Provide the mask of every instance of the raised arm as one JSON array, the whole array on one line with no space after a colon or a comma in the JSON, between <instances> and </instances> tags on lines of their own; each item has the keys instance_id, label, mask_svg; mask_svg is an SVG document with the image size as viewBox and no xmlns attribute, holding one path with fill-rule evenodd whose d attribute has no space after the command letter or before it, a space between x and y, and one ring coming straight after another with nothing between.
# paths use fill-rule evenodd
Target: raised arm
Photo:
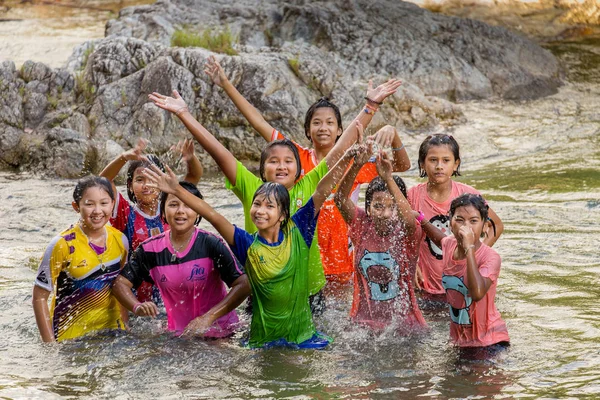
<instances>
[{"instance_id":1,"label":"raised arm","mask_svg":"<svg viewBox=\"0 0 600 400\"><path fill-rule=\"evenodd\" d=\"M192 184L197 185L201 178L203 173L203 169L202 165L198 159L195 154L194 149L193 141L190 139L186 139L179 142L175 145L171 147L171 150L176 153L181 154L182 159L186 162L187 167L187 171L186 175L183 180Z\"/></svg>"},{"instance_id":2,"label":"raised arm","mask_svg":"<svg viewBox=\"0 0 600 400\"><path fill-rule=\"evenodd\" d=\"M213 209L208 203L192 194L179 185L178 181L176 176L170 168L166 165L167 173L162 172L157 166L153 165L148 169L147 167L143 172L154 182L147 185L159 189L159 190L176 196L188 206L205 219L215 228L229 245L234 245L234 235L235 227L225 217Z\"/></svg>"},{"instance_id":3,"label":"raised arm","mask_svg":"<svg viewBox=\"0 0 600 400\"><path fill-rule=\"evenodd\" d=\"M462 248L466 255L467 266L465 283L467 286L470 295L473 301L479 301L484 297L492 283L491 279L482 276L479 271L479 267L476 260L475 254L476 250L475 241L476 241L473 230L467 226L461 226L458 233L457 241Z\"/></svg>"},{"instance_id":4,"label":"raised arm","mask_svg":"<svg viewBox=\"0 0 600 400\"><path fill-rule=\"evenodd\" d=\"M377 156L376 165L377 171L379 175L386 184L395 201L398 212L398 217L403 222L406 232L410 237L414 234L416 227L416 222L410 205L393 178L392 171L393 170L392 163L388 156L384 151L380 150L380 152Z\"/></svg>"},{"instance_id":5,"label":"raised arm","mask_svg":"<svg viewBox=\"0 0 600 400\"><path fill-rule=\"evenodd\" d=\"M155 92L148 96L151 101L157 106L173 113L179 117L186 127L198 142L211 156L215 161L229 181L234 185L236 184L237 166L237 160L229 150L224 146L204 127L195 119L189 111L185 102L178 92L174 90L173 97L165 96Z\"/></svg>"},{"instance_id":6,"label":"raised arm","mask_svg":"<svg viewBox=\"0 0 600 400\"><path fill-rule=\"evenodd\" d=\"M131 149L124 152L113 160L100 172L99 176L104 177L111 181L113 188L113 193L117 194L117 190L114 181L120 171L127 162L130 161L143 159L144 155L143 154L148 142L144 139L140 138L137 143L136 146Z\"/></svg>"},{"instance_id":7,"label":"raised arm","mask_svg":"<svg viewBox=\"0 0 600 400\"><path fill-rule=\"evenodd\" d=\"M423 231L427 236L431 240L440 248L442 247L442 239L448 236L438 228L432 224L423 216L420 216L421 220L420 224Z\"/></svg>"},{"instance_id":8,"label":"raised arm","mask_svg":"<svg viewBox=\"0 0 600 400\"><path fill-rule=\"evenodd\" d=\"M250 124L267 142L271 141L272 137L273 128L264 118L260 112L245 99L228 79L219 63L214 56L210 56L204 70L211 79L215 85L221 87Z\"/></svg>"},{"instance_id":9,"label":"raised arm","mask_svg":"<svg viewBox=\"0 0 600 400\"><path fill-rule=\"evenodd\" d=\"M386 125L378 131L371 137L380 149L385 149L391 146L393 154L394 162L393 167L395 172L403 172L408 170L411 164L406 150L403 144L399 133L396 128L390 125Z\"/></svg>"},{"instance_id":10,"label":"raised arm","mask_svg":"<svg viewBox=\"0 0 600 400\"><path fill-rule=\"evenodd\" d=\"M373 89L372 85L372 81L369 81L368 88L366 96L367 102L358 115L348 126L339 139L334 147L327 155L325 159L329 168L336 164L339 159L350 146L359 140L359 132L357 131L355 121L359 121L364 130L371 121L375 112L387 97L396 92L397 88L401 85L401 81L396 79L392 79Z\"/></svg>"},{"instance_id":11,"label":"raised arm","mask_svg":"<svg viewBox=\"0 0 600 400\"><path fill-rule=\"evenodd\" d=\"M360 170L369 159L372 152L372 148L370 143L365 145L361 145L354 158L354 162L348 170L339 185L335 194L334 199L335 203L339 210L345 222L349 224L354 220L356 213L356 206L350 198L351 191L357 176Z\"/></svg>"}]
</instances>

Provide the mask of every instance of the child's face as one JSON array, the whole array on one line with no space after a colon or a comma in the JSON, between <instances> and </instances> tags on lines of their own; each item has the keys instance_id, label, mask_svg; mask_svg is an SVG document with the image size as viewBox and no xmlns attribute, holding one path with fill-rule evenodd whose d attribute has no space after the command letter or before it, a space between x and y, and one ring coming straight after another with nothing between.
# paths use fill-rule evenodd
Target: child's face
<instances>
[{"instance_id":1,"label":"child's face","mask_svg":"<svg viewBox=\"0 0 600 400\"><path fill-rule=\"evenodd\" d=\"M284 218L278 205L274 198L270 198L263 195L257 195L254 200L251 207L250 214L252 221L259 231L271 228L276 225L280 225Z\"/></svg>"},{"instance_id":2,"label":"child's face","mask_svg":"<svg viewBox=\"0 0 600 400\"><path fill-rule=\"evenodd\" d=\"M132 182L132 190L135 196L138 203L143 204L150 205L158 203L159 192L160 193L157 189L152 188L147 185L150 181L148 177L143 173L144 167L138 167L134 172Z\"/></svg>"},{"instance_id":3,"label":"child's face","mask_svg":"<svg viewBox=\"0 0 600 400\"><path fill-rule=\"evenodd\" d=\"M267 182L276 182L281 184L289 190L294 184L297 172L297 162L294 153L286 146L277 145L271 148L264 164L264 175Z\"/></svg>"},{"instance_id":4,"label":"child's face","mask_svg":"<svg viewBox=\"0 0 600 400\"><path fill-rule=\"evenodd\" d=\"M460 161L455 159L452 151L449 145L436 145L429 148L422 167L426 172L429 182L439 184L445 183L450 179L453 174L459 167Z\"/></svg>"},{"instance_id":5,"label":"child's face","mask_svg":"<svg viewBox=\"0 0 600 400\"><path fill-rule=\"evenodd\" d=\"M333 147L338 136L342 133L337 121L336 116L332 108L328 107L320 107L315 110L310 123L309 135L315 148L329 148Z\"/></svg>"},{"instance_id":6,"label":"child's face","mask_svg":"<svg viewBox=\"0 0 600 400\"><path fill-rule=\"evenodd\" d=\"M165 208L165 218L170 228L174 233L181 234L187 233L191 229L194 227L194 223L199 215L190 208L177 197L171 194L169 194L166 199Z\"/></svg>"},{"instance_id":7,"label":"child's face","mask_svg":"<svg viewBox=\"0 0 600 400\"><path fill-rule=\"evenodd\" d=\"M369 208L369 216L373 219L376 229L380 231L388 231L394 226L398 218L397 206L393 196L387 191L374 192Z\"/></svg>"},{"instance_id":8,"label":"child's face","mask_svg":"<svg viewBox=\"0 0 600 400\"><path fill-rule=\"evenodd\" d=\"M477 241L481 237L485 221L482 220L481 215L478 209L471 205L459 207L455 210L450 223L450 227L453 234L456 238L460 238L459 231L462 226L465 226L473 231L474 237Z\"/></svg>"},{"instance_id":9,"label":"child's face","mask_svg":"<svg viewBox=\"0 0 600 400\"><path fill-rule=\"evenodd\" d=\"M109 220L113 209L114 203L110 196L105 189L97 186L86 189L79 203L72 202L73 207L80 215L84 228L94 231L103 228Z\"/></svg>"}]
</instances>

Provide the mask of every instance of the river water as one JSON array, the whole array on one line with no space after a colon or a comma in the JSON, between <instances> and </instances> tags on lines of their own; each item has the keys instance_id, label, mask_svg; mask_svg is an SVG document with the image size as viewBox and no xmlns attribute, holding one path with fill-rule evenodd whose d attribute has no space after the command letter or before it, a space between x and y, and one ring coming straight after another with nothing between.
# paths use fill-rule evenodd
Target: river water
<instances>
[{"instance_id":1,"label":"river water","mask_svg":"<svg viewBox=\"0 0 600 400\"><path fill-rule=\"evenodd\" d=\"M388 331L376 337L348 322L349 297L330 300L327 312L316 320L319 327L336 340L326 351L246 350L238 345L241 333L229 341L182 340L162 333L165 320L135 320L130 334L94 336L61 344L43 345L40 341L31 306L32 284L39 259L51 238L78 218L69 205L74 181L41 179L32 175L0 174L0 332L0 397L7 398L316 398L411 399L417 396L435 398L600 398L600 258L597 253L600 224L600 37L546 45L567 64L569 82L556 95L531 102L477 102L462 104L468 123L449 130L461 144L463 180L481 190L504 222L506 231L495 246L503 260L496 303L508 326L512 347L488 360L463 360L449 344L447 311L425 311L430 333L403 339ZM242 207L218 176L206 176L199 186L206 199L234 222L243 223ZM418 147L425 133L409 132L403 137L415 166ZM414 168L404 175L409 186L421 182Z\"/></svg>"}]
</instances>

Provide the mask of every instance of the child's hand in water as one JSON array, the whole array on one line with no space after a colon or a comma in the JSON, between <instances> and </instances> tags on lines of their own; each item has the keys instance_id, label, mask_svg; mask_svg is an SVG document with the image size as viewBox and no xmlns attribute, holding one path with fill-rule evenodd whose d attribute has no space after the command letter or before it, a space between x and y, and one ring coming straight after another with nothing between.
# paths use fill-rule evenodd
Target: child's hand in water
<instances>
[{"instance_id":1,"label":"child's hand in water","mask_svg":"<svg viewBox=\"0 0 600 400\"><path fill-rule=\"evenodd\" d=\"M144 158L143 153L145 149L147 146L148 142L146 139L140 138L137 143L136 146L129 150L124 152L121 156L127 161L140 160Z\"/></svg>"},{"instance_id":2,"label":"child's hand in water","mask_svg":"<svg viewBox=\"0 0 600 400\"><path fill-rule=\"evenodd\" d=\"M469 227L465 225L464 225L459 228L458 234L458 238L462 247L466 252L469 247L474 246L475 242L475 236L473 230Z\"/></svg>"},{"instance_id":3,"label":"child's hand in water","mask_svg":"<svg viewBox=\"0 0 600 400\"><path fill-rule=\"evenodd\" d=\"M186 103L177 91L173 89L173 97L168 97L156 92L148 95L148 98L157 106L168 111L178 114L188 110Z\"/></svg>"},{"instance_id":4,"label":"child's hand in water","mask_svg":"<svg viewBox=\"0 0 600 400\"><path fill-rule=\"evenodd\" d=\"M225 82L227 82L227 78L222 67L221 66L214 56L210 56L206 64L204 71L210 78L214 84L222 88Z\"/></svg>"},{"instance_id":5,"label":"child's hand in water","mask_svg":"<svg viewBox=\"0 0 600 400\"><path fill-rule=\"evenodd\" d=\"M194 319L187 325L182 334L182 336L200 336L208 330L212 324L213 324L214 320L206 314Z\"/></svg>"},{"instance_id":6,"label":"child's hand in water","mask_svg":"<svg viewBox=\"0 0 600 400\"><path fill-rule=\"evenodd\" d=\"M156 188L163 192L174 194L179 184L178 178L170 168L168 165L165 165L166 173L160 170L156 165L153 164L149 167L144 169L143 172L152 182L147 183L147 187Z\"/></svg>"},{"instance_id":7,"label":"child's hand in water","mask_svg":"<svg viewBox=\"0 0 600 400\"><path fill-rule=\"evenodd\" d=\"M372 82L373 81L369 80L366 96L368 99L378 104L380 104L389 96L396 92L398 88L402 83L399 79L391 79L386 82L380 85L375 88L372 87Z\"/></svg>"},{"instance_id":8,"label":"child's hand in water","mask_svg":"<svg viewBox=\"0 0 600 400\"><path fill-rule=\"evenodd\" d=\"M158 309L156 305L152 302L148 301L149 302L144 302L135 307L135 311L134 314L138 316L148 316L154 318L158 315Z\"/></svg>"},{"instance_id":9,"label":"child's hand in water","mask_svg":"<svg viewBox=\"0 0 600 400\"><path fill-rule=\"evenodd\" d=\"M376 168L379 175L384 181L386 181L392 178L393 166L388 154L381 150L377 155L376 160Z\"/></svg>"}]
</instances>

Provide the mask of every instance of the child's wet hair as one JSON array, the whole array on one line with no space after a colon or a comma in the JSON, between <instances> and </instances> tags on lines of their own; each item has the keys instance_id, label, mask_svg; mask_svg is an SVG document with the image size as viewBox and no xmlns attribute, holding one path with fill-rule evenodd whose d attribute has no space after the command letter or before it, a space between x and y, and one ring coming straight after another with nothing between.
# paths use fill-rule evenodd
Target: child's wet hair
<instances>
[{"instance_id":1,"label":"child's wet hair","mask_svg":"<svg viewBox=\"0 0 600 400\"><path fill-rule=\"evenodd\" d=\"M448 145L455 159L456 160L460 161L459 145L452 135L442 134L433 134L426 137L424 141L420 144L418 163L420 177L427 177L427 173L423 167L429 150L433 146L437 146ZM460 176L460 162L457 168L453 173L452 176Z\"/></svg>"},{"instance_id":2,"label":"child's wet hair","mask_svg":"<svg viewBox=\"0 0 600 400\"><path fill-rule=\"evenodd\" d=\"M287 139L280 140L275 140L268 143L262 151L260 160L259 173L261 178L263 182L267 182L263 171L265 170L264 166L267 160L273 147L280 146L289 148L293 155L296 162L297 168L296 175L294 180L296 181L300 176L301 172L301 168L300 157L297 149L295 145L291 140Z\"/></svg>"},{"instance_id":3,"label":"child's wet hair","mask_svg":"<svg viewBox=\"0 0 600 400\"><path fill-rule=\"evenodd\" d=\"M98 187L106 191L110 197L114 202L115 196L111 182L107 179L103 177L93 176L89 176L78 181L74 190L73 194L73 198L75 203L79 204L85 193L87 189L94 187Z\"/></svg>"},{"instance_id":4,"label":"child's wet hair","mask_svg":"<svg viewBox=\"0 0 600 400\"><path fill-rule=\"evenodd\" d=\"M313 116L317 108L331 108L335 115L339 129L343 131L341 114L339 108L326 97L322 97L310 106L306 113L305 118L304 124L305 134L309 141L312 141L310 134L310 128ZM336 143L340 136L338 135L336 138Z\"/></svg>"},{"instance_id":5,"label":"child's wet hair","mask_svg":"<svg viewBox=\"0 0 600 400\"><path fill-rule=\"evenodd\" d=\"M127 188L127 192L129 199L134 203L138 203L132 188L133 178L135 171L139 168L145 168L149 167L153 164L157 166L161 171L165 172L165 168L163 164L157 156L151 154L146 156L146 160L135 160L130 162L127 172L127 179L126 184Z\"/></svg>"},{"instance_id":6,"label":"child's wet hair","mask_svg":"<svg viewBox=\"0 0 600 400\"><path fill-rule=\"evenodd\" d=\"M284 218L281 224L281 230L285 230L290 218L290 198L288 190L282 184L275 182L265 182L258 188L253 197L252 201L253 203L257 196L264 196L268 200L272 201L274 199L279 209L281 214Z\"/></svg>"},{"instance_id":7,"label":"child's wet hair","mask_svg":"<svg viewBox=\"0 0 600 400\"><path fill-rule=\"evenodd\" d=\"M390 192L387 183L380 177L378 176L371 181L368 186L365 195L365 211L369 216L370 212L370 206L375 192ZM407 197L407 193L405 183L399 176L393 175L393 178L396 184L399 188L404 197Z\"/></svg>"},{"instance_id":8,"label":"child's wet hair","mask_svg":"<svg viewBox=\"0 0 600 400\"><path fill-rule=\"evenodd\" d=\"M486 201L481 195L468 193L465 193L452 200L449 211L449 216L450 220L451 220L456 210L461 207L473 206L480 214L481 218L483 222L489 221L492 226L494 233L494 237L496 234L496 229L495 224L493 220L489 218L489 207Z\"/></svg>"},{"instance_id":9,"label":"child's wet hair","mask_svg":"<svg viewBox=\"0 0 600 400\"><path fill-rule=\"evenodd\" d=\"M203 197L196 185L186 181L179 181L179 185L192 194L198 198L203 199ZM164 222L166 222L165 216L165 212L166 202L168 195L169 194L165 192L161 192L160 197L160 201L159 212ZM203 218L199 215L198 215L193 225L198 225Z\"/></svg>"}]
</instances>

